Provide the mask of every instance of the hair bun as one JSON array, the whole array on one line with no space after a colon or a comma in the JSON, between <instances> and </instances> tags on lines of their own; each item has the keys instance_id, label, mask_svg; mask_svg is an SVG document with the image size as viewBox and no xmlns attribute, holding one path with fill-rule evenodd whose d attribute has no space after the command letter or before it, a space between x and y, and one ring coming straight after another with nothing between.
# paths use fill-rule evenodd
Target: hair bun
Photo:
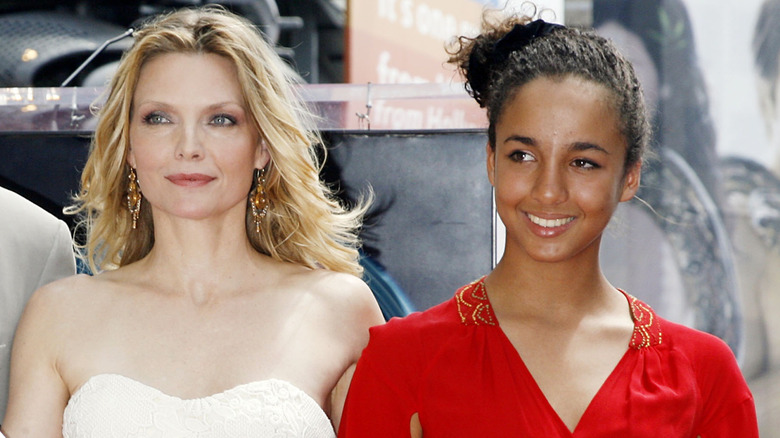
<instances>
[{"instance_id":1,"label":"hair bun","mask_svg":"<svg viewBox=\"0 0 780 438\"><path fill-rule=\"evenodd\" d=\"M473 98L483 107L485 106L486 93L492 70L501 66L505 63L513 52L521 49L538 37L542 37L565 27L558 24L545 22L542 18L525 24L518 23L502 36L496 40L486 41L475 41L468 58L468 62L463 68L468 85L469 91Z\"/></svg>"},{"instance_id":2,"label":"hair bun","mask_svg":"<svg viewBox=\"0 0 780 438\"><path fill-rule=\"evenodd\" d=\"M494 64L500 64L506 61L511 53L522 48L532 42L535 38L547 35L558 29L564 28L564 26L558 24L545 22L541 18L526 24L517 24L505 35L494 44L492 54Z\"/></svg>"},{"instance_id":3,"label":"hair bun","mask_svg":"<svg viewBox=\"0 0 780 438\"><path fill-rule=\"evenodd\" d=\"M486 105L485 98L488 83L492 68L491 61L492 57L486 55L483 50L478 50L478 46L475 45L469 55L467 64L462 67L465 74L467 89L469 93L482 108Z\"/></svg>"}]
</instances>

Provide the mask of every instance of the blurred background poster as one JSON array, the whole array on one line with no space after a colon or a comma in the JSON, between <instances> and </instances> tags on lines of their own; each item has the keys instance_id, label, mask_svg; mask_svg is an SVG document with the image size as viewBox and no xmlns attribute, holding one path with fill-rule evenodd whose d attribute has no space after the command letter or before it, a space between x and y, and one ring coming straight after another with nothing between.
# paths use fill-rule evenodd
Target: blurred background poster
<instances>
[{"instance_id":1,"label":"blurred background poster","mask_svg":"<svg viewBox=\"0 0 780 438\"><path fill-rule=\"evenodd\" d=\"M481 13L484 7L502 7L506 4L520 8L521 2L488 0L350 0L347 4L347 24L344 57L345 82L356 84L413 84L436 83L448 88L462 88L461 81L454 67L448 64L445 48L458 35L477 35L481 21ZM396 129L401 126L407 129L465 129L485 126L485 115L473 102L461 101L446 105L435 105L411 101L390 105L380 102L371 107L370 121L372 129ZM551 11L550 18L563 22L563 0L538 3ZM349 107L349 114L366 110L359 107Z\"/></svg>"},{"instance_id":2,"label":"blurred background poster","mask_svg":"<svg viewBox=\"0 0 780 438\"><path fill-rule=\"evenodd\" d=\"M717 2L717 6L706 0L686 0L705 83L710 93L710 110L717 137L716 146L721 172L724 219L729 229L736 267L738 283L744 313L745 343L743 369L756 398L762 436L780 437L780 322L777 317L780 312L780 178L780 105L778 87L780 76L780 0L743 0L739 2Z\"/></svg>"},{"instance_id":3,"label":"blurred background poster","mask_svg":"<svg viewBox=\"0 0 780 438\"><path fill-rule=\"evenodd\" d=\"M622 206L605 239L602 260L609 279L647 301L665 317L718 335L732 347L755 395L762 436L780 436L780 325L775 315L780 311L780 191L778 157L780 150L780 124L777 87L780 45L780 0L750 0L714 3L706 0L592 0L592 26L617 43L635 64L653 114L656 159L648 161L639 195L649 206L633 203Z\"/></svg>"}]
</instances>

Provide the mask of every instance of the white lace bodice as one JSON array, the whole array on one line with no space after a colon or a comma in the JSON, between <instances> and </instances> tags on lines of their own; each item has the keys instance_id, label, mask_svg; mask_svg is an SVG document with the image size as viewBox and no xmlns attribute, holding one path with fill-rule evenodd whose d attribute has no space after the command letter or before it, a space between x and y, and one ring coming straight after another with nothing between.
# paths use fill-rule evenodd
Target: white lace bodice
<instances>
[{"instance_id":1,"label":"white lace bodice","mask_svg":"<svg viewBox=\"0 0 780 438\"><path fill-rule=\"evenodd\" d=\"M271 379L244 384L211 396L195 399L183 399L169 395L135 380L117 374L101 374L92 377L72 395L65 410L63 420L63 438L163 437L168 438L188 437L209 438L240 437L260 437L289 438L293 437L334 438L335 434L328 418L316 401L292 384L281 380Z\"/></svg>"}]
</instances>

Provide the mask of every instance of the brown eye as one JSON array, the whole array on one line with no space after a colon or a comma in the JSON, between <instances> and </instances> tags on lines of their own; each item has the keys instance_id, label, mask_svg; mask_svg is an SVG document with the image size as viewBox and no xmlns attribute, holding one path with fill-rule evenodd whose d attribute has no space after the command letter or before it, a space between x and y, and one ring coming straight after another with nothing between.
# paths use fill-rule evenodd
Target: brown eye
<instances>
[{"instance_id":1,"label":"brown eye","mask_svg":"<svg viewBox=\"0 0 780 438\"><path fill-rule=\"evenodd\" d=\"M594 162L590 160L582 159L576 159L572 162L572 166L585 169L593 169L600 168L601 166Z\"/></svg>"},{"instance_id":2,"label":"brown eye","mask_svg":"<svg viewBox=\"0 0 780 438\"><path fill-rule=\"evenodd\" d=\"M509 157L512 161L519 162L531 161L535 158L531 154L525 151L519 150L510 152Z\"/></svg>"}]
</instances>

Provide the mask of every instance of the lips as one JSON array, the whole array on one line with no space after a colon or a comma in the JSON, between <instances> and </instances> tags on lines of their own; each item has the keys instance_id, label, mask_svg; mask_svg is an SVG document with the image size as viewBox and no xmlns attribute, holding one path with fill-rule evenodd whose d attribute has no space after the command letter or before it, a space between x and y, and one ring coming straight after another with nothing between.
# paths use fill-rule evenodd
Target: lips
<instances>
[{"instance_id":1,"label":"lips","mask_svg":"<svg viewBox=\"0 0 780 438\"><path fill-rule=\"evenodd\" d=\"M555 228L560 227L569 223L574 220L574 217L568 217L552 219L547 219L536 216L530 213L525 213L531 222L541 227L546 228Z\"/></svg>"},{"instance_id":2,"label":"lips","mask_svg":"<svg viewBox=\"0 0 780 438\"><path fill-rule=\"evenodd\" d=\"M165 176L166 178L173 183L180 186L191 187L197 187L205 185L214 180L215 178L208 175L201 174L197 173L182 173Z\"/></svg>"}]
</instances>

